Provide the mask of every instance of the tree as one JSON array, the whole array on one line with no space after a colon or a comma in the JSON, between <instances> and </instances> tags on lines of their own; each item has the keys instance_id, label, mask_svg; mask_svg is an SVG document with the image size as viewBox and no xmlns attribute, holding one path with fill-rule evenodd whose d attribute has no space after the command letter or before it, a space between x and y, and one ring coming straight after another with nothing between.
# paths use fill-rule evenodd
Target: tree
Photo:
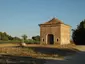
<instances>
[{"instance_id":1,"label":"tree","mask_svg":"<svg viewBox=\"0 0 85 64\"><path fill-rule=\"evenodd\" d=\"M18 37L14 37L13 40L17 40L19 41L22 40Z\"/></svg>"},{"instance_id":2,"label":"tree","mask_svg":"<svg viewBox=\"0 0 85 64\"><path fill-rule=\"evenodd\" d=\"M15 38L11 36L9 34L8 37L9 40L13 40Z\"/></svg>"},{"instance_id":3,"label":"tree","mask_svg":"<svg viewBox=\"0 0 85 64\"><path fill-rule=\"evenodd\" d=\"M33 36L32 39L38 41L40 41L40 36L38 34L37 36Z\"/></svg>"},{"instance_id":4,"label":"tree","mask_svg":"<svg viewBox=\"0 0 85 64\"><path fill-rule=\"evenodd\" d=\"M23 40L27 40L27 35L23 34L25 35L22 35Z\"/></svg>"},{"instance_id":5,"label":"tree","mask_svg":"<svg viewBox=\"0 0 85 64\"><path fill-rule=\"evenodd\" d=\"M79 25L78 25L76 29L73 29L72 38L75 44L80 45L85 45L85 20L84 20L82 21L81 21Z\"/></svg>"},{"instance_id":6,"label":"tree","mask_svg":"<svg viewBox=\"0 0 85 64\"><path fill-rule=\"evenodd\" d=\"M5 32L1 34L1 39L4 40L9 40L8 37L7 33Z\"/></svg>"},{"instance_id":7,"label":"tree","mask_svg":"<svg viewBox=\"0 0 85 64\"><path fill-rule=\"evenodd\" d=\"M2 32L0 32L0 40L2 40Z\"/></svg>"}]
</instances>

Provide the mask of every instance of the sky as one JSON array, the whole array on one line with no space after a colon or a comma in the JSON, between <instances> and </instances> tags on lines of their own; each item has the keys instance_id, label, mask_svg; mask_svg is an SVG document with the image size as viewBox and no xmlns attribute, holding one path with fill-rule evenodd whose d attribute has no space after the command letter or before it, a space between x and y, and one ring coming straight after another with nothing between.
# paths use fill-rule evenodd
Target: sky
<instances>
[{"instance_id":1,"label":"sky","mask_svg":"<svg viewBox=\"0 0 85 64\"><path fill-rule=\"evenodd\" d=\"M24 34L25 34L29 37L27 38L31 38L33 36L39 35L40 33L40 29L38 25L39 24L46 22L50 20L55 17L56 18L57 18L62 21L66 24L68 24L72 26L71 30L72 29L75 29L80 22L85 19L85 0L0 0L0 31L3 32L7 32L9 35L14 36L20 37Z\"/></svg>"}]
</instances>

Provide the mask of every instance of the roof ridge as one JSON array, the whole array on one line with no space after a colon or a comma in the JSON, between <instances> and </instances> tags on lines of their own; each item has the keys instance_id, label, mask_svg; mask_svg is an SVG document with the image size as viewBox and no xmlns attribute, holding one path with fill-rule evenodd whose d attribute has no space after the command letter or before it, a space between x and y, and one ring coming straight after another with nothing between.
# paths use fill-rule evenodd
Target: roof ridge
<instances>
[{"instance_id":1,"label":"roof ridge","mask_svg":"<svg viewBox=\"0 0 85 64\"><path fill-rule=\"evenodd\" d=\"M62 21L56 18L53 18L47 22L43 23L46 24L55 24L59 23L62 24L63 23L64 24Z\"/></svg>"}]
</instances>

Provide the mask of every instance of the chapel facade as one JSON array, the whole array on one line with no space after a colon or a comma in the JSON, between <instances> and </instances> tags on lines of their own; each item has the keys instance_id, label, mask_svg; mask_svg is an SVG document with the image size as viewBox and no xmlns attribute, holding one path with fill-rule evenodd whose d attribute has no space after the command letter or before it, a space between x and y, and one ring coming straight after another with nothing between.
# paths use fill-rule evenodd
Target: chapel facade
<instances>
[{"instance_id":1,"label":"chapel facade","mask_svg":"<svg viewBox=\"0 0 85 64\"><path fill-rule=\"evenodd\" d=\"M50 20L49 21L42 24L39 24L40 28L40 44L45 44L56 45L60 44L58 45L69 44L70 44L70 32L71 26L63 23L62 21L56 18L54 18Z\"/></svg>"}]
</instances>

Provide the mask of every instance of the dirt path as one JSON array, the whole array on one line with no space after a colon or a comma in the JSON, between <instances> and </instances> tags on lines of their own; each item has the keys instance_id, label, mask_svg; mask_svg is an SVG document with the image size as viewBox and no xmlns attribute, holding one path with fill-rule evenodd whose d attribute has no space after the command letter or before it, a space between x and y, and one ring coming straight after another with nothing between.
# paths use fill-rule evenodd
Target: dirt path
<instances>
[{"instance_id":1,"label":"dirt path","mask_svg":"<svg viewBox=\"0 0 85 64\"><path fill-rule=\"evenodd\" d=\"M17 56L5 55L0 55L0 64L85 64L85 52L78 52L77 54L70 57L66 58L62 60L54 59L56 60L50 59L51 60L47 59L48 60L44 59L38 59L30 57Z\"/></svg>"},{"instance_id":2,"label":"dirt path","mask_svg":"<svg viewBox=\"0 0 85 64\"><path fill-rule=\"evenodd\" d=\"M6 55L0 55L0 64L44 64L45 60L38 59L30 57L24 56L18 56Z\"/></svg>"},{"instance_id":3,"label":"dirt path","mask_svg":"<svg viewBox=\"0 0 85 64\"><path fill-rule=\"evenodd\" d=\"M18 56L4 55L0 55L0 64L8 64L6 63L10 64L14 63L12 64L16 63L17 64L18 63L19 64L23 63L28 64L85 64L85 46L52 46L50 45L46 46L42 45L44 46L40 45L27 45L26 47L32 48L36 51L47 54L57 54L55 53L65 56L65 58L61 60L57 59L39 59L30 57L26 57L22 56L23 57ZM18 45L14 45L12 44L9 46L9 44L7 45L4 46L7 47L12 47L13 45L13 47ZM70 50L67 48L73 48L76 49L74 51ZM81 51L77 51L76 55L75 53L76 52L73 52L78 49L79 50ZM75 55L69 55L69 53L75 54ZM2 45L0 45L2 47L4 47L3 43ZM64 48L66 49L63 49Z\"/></svg>"},{"instance_id":4,"label":"dirt path","mask_svg":"<svg viewBox=\"0 0 85 64\"><path fill-rule=\"evenodd\" d=\"M76 55L69 57L63 60L47 60L46 63L43 64L85 64L85 52L78 52Z\"/></svg>"}]
</instances>

